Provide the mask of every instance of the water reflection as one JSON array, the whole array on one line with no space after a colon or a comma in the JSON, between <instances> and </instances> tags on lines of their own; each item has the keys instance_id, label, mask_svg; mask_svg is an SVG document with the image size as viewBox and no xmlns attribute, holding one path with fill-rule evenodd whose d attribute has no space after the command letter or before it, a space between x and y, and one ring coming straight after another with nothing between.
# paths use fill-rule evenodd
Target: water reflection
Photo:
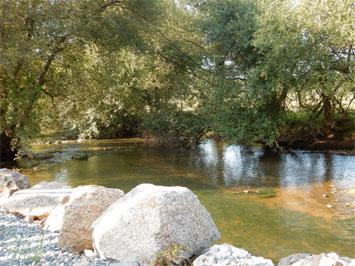
<instances>
[{"instance_id":1,"label":"water reflection","mask_svg":"<svg viewBox=\"0 0 355 266\"><path fill-rule=\"evenodd\" d=\"M196 167L202 169L213 180L219 185L228 186L271 186L280 187L305 186L311 184L335 180L341 180L354 185L355 173L355 156L345 156L333 154L315 153L297 152L293 154L283 154L263 153L260 149L254 148L247 148L240 146L218 144L210 140L199 146L199 153L193 159Z\"/></svg>"},{"instance_id":2,"label":"water reflection","mask_svg":"<svg viewBox=\"0 0 355 266\"><path fill-rule=\"evenodd\" d=\"M232 186L240 184L246 185L250 185L256 183L261 183L265 176L264 170L259 167L259 158L261 154L260 152L247 149L240 146L223 146L223 160L222 169L221 173L223 174L224 185L228 186Z\"/></svg>"},{"instance_id":3,"label":"water reflection","mask_svg":"<svg viewBox=\"0 0 355 266\"><path fill-rule=\"evenodd\" d=\"M298 153L300 154L291 155L287 154L282 156L279 167L280 180L280 184L286 187L288 186L305 185L316 182L322 182L324 178L326 170L326 166L324 156L323 154L306 154Z\"/></svg>"}]
</instances>

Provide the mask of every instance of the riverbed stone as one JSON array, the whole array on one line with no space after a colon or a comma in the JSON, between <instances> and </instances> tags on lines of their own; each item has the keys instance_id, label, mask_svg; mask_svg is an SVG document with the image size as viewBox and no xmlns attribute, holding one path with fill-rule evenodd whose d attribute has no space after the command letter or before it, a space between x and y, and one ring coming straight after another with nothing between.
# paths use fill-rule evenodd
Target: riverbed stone
<instances>
[{"instance_id":1,"label":"riverbed stone","mask_svg":"<svg viewBox=\"0 0 355 266\"><path fill-rule=\"evenodd\" d=\"M50 182L46 181L41 181L32 187L31 189L37 189L41 190L48 189L70 189L73 188L69 186L62 183L61 183L54 181Z\"/></svg>"},{"instance_id":2,"label":"riverbed stone","mask_svg":"<svg viewBox=\"0 0 355 266\"><path fill-rule=\"evenodd\" d=\"M156 186L149 184L142 184L135 188L108 208L92 225L93 231L93 245L96 252L102 259L108 259L120 262L131 261L137 261L142 265L150 265L158 252L163 251L175 243L188 249L183 255L189 257L195 254L198 255L212 243L220 238L220 234L207 210L200 203L197 196L192 193L188 188L180 187L172 187Z\"/></svg>"},{"instance_id":3,"label":"riverbed stone","mask_svg":"<svg viewBox=\"0 0 355 266\"><path fill-rule=\"evenodd\" d=\"M250 255L246 250L239 248L226 244L221 244L219 245L215 245L212 247L205 253L194 260L193 265L196 266L213 266L211 265L220 266L272 266L274 265L270 259L265 259L261 257L255 257Z\"/></svg>"},{"instance_id":4,"label":"riverbed stone","mask_svg":"<svg viewBox=\"0 0 355 266\"><path fill-rule=\"evenodd\" d=\"M30 184L29 180L26 176L14 171L8 170L10 169L2 168L4 169L0 169L0 203L5 201L6 200L14 193L20 190L30 188Z\"/></svg>"},{"instance_id":5,"label":"riverbed stone","mask_svg":"<svg viewBox=\"0 0 355 266\"><path fill-rule=\"evenodd\" d=\"M287 257L280 260L278 266L355 266L355 259L348 258L346 257L341 257L337 254L333 252L329 253L322 253L318 255L306 254L295 254Z\"/></svg>"},{"instance_id":6,"label":"riverbed stone","mask_svg":"<svg viewBox=\"0 0 355 266\"><path fill-rule=\"evenodd\" d=\"M297 254L293 254L287 257L281 259L279 262L278 266L288 266L293 264L306 258L312 257L313 255L309 253L299 253Z\"/></svg>"},{"instance_id":7,"label":"riverbed stone","mask_svg":"<svg viewBox=\"0 0 355 266\"><path fill-rule=\"evenodd\" d=\"M91 185L92 186L82 186L75 188L68 202L65 206L62 215L62 220L58 242L58 248L68 248L81 253L85 249L92 249L92 236L91 225L108 207L124 195L123 190ZM51 226L47 222L47 226Z\"/></svg>"},{"instance_id":8,"label":"riverbed stone","mask_svg":"<svg viewBox=\"0 0 355 266\"><path fill-rule=\"evenodd\" d=\"M37 220L41 220L49 216L50 213L59 205L65 204L68 201L73 189L63 184L57 183L52 184L49 182L42 182L30 189L26 189L22 190L16 192L4 202L0 205L4 208L3 209L11 213L19 215L23 217L29 221Z\"/></svg>"}]
</instances>

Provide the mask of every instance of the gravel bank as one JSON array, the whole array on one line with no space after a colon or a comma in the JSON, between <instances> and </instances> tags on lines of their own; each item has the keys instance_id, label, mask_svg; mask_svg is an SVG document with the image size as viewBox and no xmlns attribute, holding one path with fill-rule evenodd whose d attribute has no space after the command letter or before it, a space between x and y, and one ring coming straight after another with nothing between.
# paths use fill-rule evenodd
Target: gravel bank
<instances>
[{"instance_id":1,"label":"gravel bank","mask_svg":"<svg viewBox=\"0 0 355 266\"><path fill-rule=\"evenodd\" d=\"M49 231L43 231L41 227L38 223L27 223L21 218L17 216L0 210L0 265L3 266L34 265L50 265L69 266L73 265L77 266L92 265L90 266L113 265L119 265L119 264L99 259L95 257L88 257L82 254L75 253L68 250L59 249L56 246L58 239L58 233L54 233ZM39 260L38 264L35 260Z\"/></svg>"}]
</instances>

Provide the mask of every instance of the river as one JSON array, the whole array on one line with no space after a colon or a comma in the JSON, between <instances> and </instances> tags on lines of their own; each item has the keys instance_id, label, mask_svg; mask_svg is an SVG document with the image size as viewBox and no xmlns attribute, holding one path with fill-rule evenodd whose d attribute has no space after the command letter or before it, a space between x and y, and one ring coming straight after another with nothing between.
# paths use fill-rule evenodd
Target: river
<instances>
[{"instance_id":1,"label":"river","mask_svg":"<svg viewBox=\"0 0 355 266\"><path fill-rule=\"evenodd\" d=\"M355 198L355 156L348 156L325 153L313 153L299 150L293 154L264 154L259 148L249 148L208 141L203 143L194 149L161 149L151 147L139 139L123 139L119 140L96 140L55 144L40 144L32 145L32 152L37 153L49 153L54 157L38 161L38 166L21 169L29 177L32 184L43 180L60 182L73 186L93 184L123 189L126 193L138 184L145 183L170 186L184 186L190 188L199 198L201 202L208 210L222 235L218 243L228 243L247 250L253 255L269 258L277 263L280 258L296 253L307 253L336 252L342 256L355 257L355 220L354 216ZM79 152L89 153L88 161L70 160L71 156Z\"/></svg>"}]
</instances>

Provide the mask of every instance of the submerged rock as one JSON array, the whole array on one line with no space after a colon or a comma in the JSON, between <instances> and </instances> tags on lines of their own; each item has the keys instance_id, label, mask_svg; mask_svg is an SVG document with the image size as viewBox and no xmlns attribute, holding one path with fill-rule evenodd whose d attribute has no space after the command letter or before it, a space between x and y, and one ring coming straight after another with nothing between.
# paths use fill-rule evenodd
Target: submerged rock
<instances>
[{"instance_id":1,"label":"submerged rock","mask_svg":"<svg viewBox=\"0 0 355 266\"><path fill-rule=\"evenodd\" d=\"M255 257L250 255L246 250L239 248L226 244L222 244L220 245L216 245L211 248L205 253L197 258L193 263L194 266L211 266L213 265L220 266L273 266L274 265L271 260L260 257Z\"/></svg>"},{"instance_id":2,"label":"submerged rock","mask_svg":"<svg viewBox=\"0 0 355 266\"><path fill-rule=\"evenodd\" d=\"M35 159L28 159L24 158L22 159L17 159L16 161L16 165L20 168L26 169L27 168L32 168L37 166L40 165L40 161Z\"/></svg>"},{"instance_id":3,"label":"submerged rock","mask_svg":"<svg viewBox=\"0 0 355 266\"><path fill-rule=\"evenodd\" d=\"M210 215L207 211L201 204L198 199L189 189L181 187L170 187L156 186L148 184L142 184L135 188L108 208L93 224L93 245L96 252L101 258L119 261L119 262L132 261L137 261L143 265L150 265L158 252L165 250L175 243L188 249L183 255L189 257L194 254L199 255L204 250L210 246L210 244L220 238L220 234L217 229Z\"/></svg>"},{"instance_id":4,"label":"submerged rock","mask_svg":"<svg viewBox=\"0 0 355 266\"><path fill-rule=\"evenodd\" d=\"M53 183L44 181L30 189L26 189L22 190L16 192L1 205L5 210L11 213L19 215L25 218L30 221L37 220L41 220L45 218L59 205L66 203L69 199L71 192L72 194L73 189L68 186L55 182Z\"/></svg>"},{"instance_id":5,"label":"submerged rock","mask_svg":"<svg viewBox=\"0 0 355 266\"><path fill-rule=\"evenodd\" d=\"M335 253L333 252L331 253L322 253L318 255L306 254L295 254L287 257L280 260L278 266L355 266L355 259L351 259L346 257L341 257Z\"/></svg>"},{"instance_id":6,"label":"submerged rock","mask_svg":"<svg viewBox=\"0 0 355 266\"><path fill-rule=\"evenodd\" d=\"M108 207L124 195L123 191L118 189L108 188L100 186L81 186L74 189L69 201L64 207L59 207L54 211L53 215L49 216L45 226L48 228L57 229L60 231L58 242L58 247L63 248L68 248L81 253L84 249L92 249L92 236L91 225Z\"/></svg>"},{"instance_id":7,"label":"submerged rock","mask_svg":"<svg viewBox=\"0 0 355 266\"><path fill-rule=\"evenodd\" d=\"M88 158L88 154L84 153L79 153L81 154L76 154L71 157L71 159L76 160L87 160Z\"/></svg>"},{"instance_id":8,"label":"submerged rock","mask_svg":"<svg viewBox=\"0 0 355 266\"><path fill-rule=\"evenodd\" d=\"M34 159L39 160L45 160L50 159L54 157L54 155L50 153L37 153L39 154L35 154L33 157Z\"/></svg>"},{"instance_id":9,"label":"submerged rock","mask_svg":"<svg viewBox=\"0 0 355 266\"><path fill-rule=\"evenodd\" d=\"M17 172L9 170L10 169L2 168L4 169L0 169L0 203L5 201L6 200L14 193L20 190L30 188L30 184L28 179L27 176L21 174Z\"/></svg>"}]
</instances>

